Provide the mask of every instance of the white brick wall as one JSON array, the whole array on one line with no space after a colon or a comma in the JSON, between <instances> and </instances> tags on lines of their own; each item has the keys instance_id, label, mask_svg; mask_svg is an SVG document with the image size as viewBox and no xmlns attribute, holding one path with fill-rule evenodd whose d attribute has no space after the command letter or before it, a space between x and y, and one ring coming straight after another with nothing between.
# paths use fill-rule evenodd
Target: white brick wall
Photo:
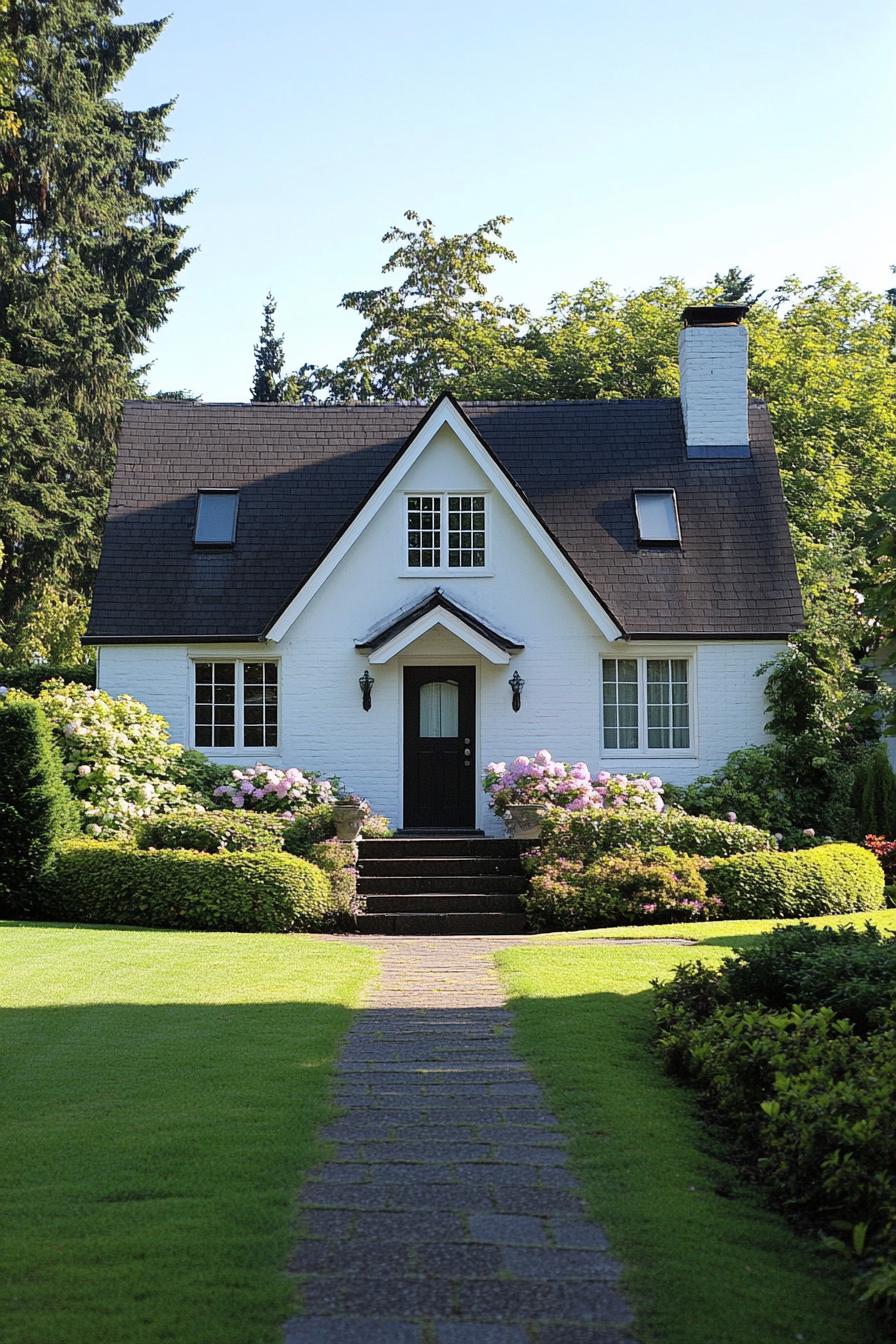
<instances>
[{"instance_id":1,"label":"white brick wall","mask_svg":"<svg viewBox=\"0 0 896 1344\"><path fill-rule=\"evenodd\" d=\"M611 645L603 637L500 498L491 493L493 575L489 577L401 578L404 492L418 489L485 490L488 483L448 430L444 430L412 469L400 493L387 503L278 645L107 646L101 652L99 680L105 690L131 693L170 720L174 738L188 743L191 658L272 655L281 657L281 751L263 753L270 764L295 765L339 774L348 786L363 793L396 824L401 824L401 690L404 665L455 662L478 668L477 776L488 761L506 759L545 747L557 756L617 770L647 770L681 783L720 765L732 749L763 740L763 688L754 671L784 645L729 641L684 647L680 643ZM599 744L600 657L650 654L694 657L695 749L690 756L603 756ZM368 664L353 642L387 614L418 599L437 583L502 629L522 639L526 648L507 665L492 665L446 631L433 630L389 664L370 666L375 681L370 712L363 712L358 678ZM521 712L513 714L508 679L516 667L525 681ZM478 824L492 833L500 833L480 794ZM257 751L213 753L225 760L255 760Z\"/></svg>"},{"instance_id":2,"label":"white brick wall","mask_svg":"<svg viewBox=\"0 0 896 1344\"><path fill-rule=\"evenodd\" d=\"M681 398L688 446L742 446L748 443L748 402L747 379L748 333L745 325L728 325L683 327L679 337L679 359L681 378Z\"/></svg>"}]
</instances>

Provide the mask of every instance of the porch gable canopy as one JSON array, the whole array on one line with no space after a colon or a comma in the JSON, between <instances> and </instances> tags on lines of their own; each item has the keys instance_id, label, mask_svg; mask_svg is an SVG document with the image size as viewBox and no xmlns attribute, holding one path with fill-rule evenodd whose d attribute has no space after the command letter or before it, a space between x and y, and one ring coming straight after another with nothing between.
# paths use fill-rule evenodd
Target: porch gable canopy
<instances>
[{"instance_id":1,"label":"porch gable canopy","mask_svg":"<svg viewBox=\"0 0 896 1344\"><path fill-rule=\"evenodd\" d=\"M507 664L511 654L523 650L524 644L496 627L452 598L439 586L414 604L387 617L355 643L355 647L368 655L368 660L374 664L386 663L434 627L440 626L456 636L473 650L495 664Z\"/></svg>"}]
</instances>

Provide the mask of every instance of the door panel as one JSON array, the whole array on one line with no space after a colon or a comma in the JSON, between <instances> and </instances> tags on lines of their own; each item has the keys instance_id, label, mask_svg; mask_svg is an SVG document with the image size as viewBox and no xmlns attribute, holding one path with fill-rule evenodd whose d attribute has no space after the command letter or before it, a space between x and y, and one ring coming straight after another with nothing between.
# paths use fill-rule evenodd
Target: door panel
<instances>
[{"instance_id":1,"label":"door panel","mask_svg":"<svg viewBox=\"0 0 896 1344\"><path fill-rule=\"evenodd\" d=\"M471 667L421 667L404 669L404 826L410 828L473 828L475 824L476 770L475 725L475 669Z\"/></svg>"}]
</instances>

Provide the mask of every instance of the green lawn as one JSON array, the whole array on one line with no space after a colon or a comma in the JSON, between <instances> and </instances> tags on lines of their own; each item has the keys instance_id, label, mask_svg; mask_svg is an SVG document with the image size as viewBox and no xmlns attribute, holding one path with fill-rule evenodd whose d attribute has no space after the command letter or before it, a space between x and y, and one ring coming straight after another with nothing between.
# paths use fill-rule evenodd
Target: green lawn
<instances>
[{"instance_id":1,"label":"green lawn","mask_svg":"<svg viewBox=\"0 0 896 1344\"><path fill-rule=\"evenodd\" d=\"M605 1226L615 1247L628 1266L627 1285L637 1308L645 1341L658 1344L877 1344L886 1338L871 1317L850 1299L849 1277L840 1262L797 1235L743 1183L701 1121L694 1096L666 1076L650 1045L652 1025L650 979L669 977L681 960L698 956L712 964L772 925L754 921L592 931L588 934L541 937L499 956L499 966L511 993L518 1044L533 1067L571 1141L573 1162L583 1181L591 1214ZM662 945L656 939L673 936L695 939L696 947ZM896 929L896 910L872 917L875 924ZM581 937L611 938L614 945L582 944ZM635 937L651 939L645 944L618 941Z\"/></svg>"},{"instance_id":2,"label":"green lawn","mask_svg":"<svg viewBox=\"0 0 896 1344\"><path fill-rule=\"evenodd\" d=\"M318 1150L314 1134L327 1115L331 1067L362 985L375 968L374 954L359 947L296 937L2 925L0 929L0 1000L3 1021L0 1102L6 1159L0 1199L0 1336L5 1344L274 1344L292 1303L290 1285L282 1271L292 1238L293 1198Z\"/></svg>"}]
</instances>

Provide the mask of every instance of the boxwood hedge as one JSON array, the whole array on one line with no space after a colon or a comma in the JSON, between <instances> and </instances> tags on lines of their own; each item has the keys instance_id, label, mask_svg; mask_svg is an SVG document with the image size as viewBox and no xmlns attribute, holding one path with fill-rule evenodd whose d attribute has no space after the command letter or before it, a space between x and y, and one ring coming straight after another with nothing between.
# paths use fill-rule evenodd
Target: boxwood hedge
<instances>
[{"instance_id":1,"label":"boxwood hedge","mask_svg":"<svg viewBox=\"0 0 896 1344\"><path fill-rule=\"evenodd\" d=\"M719 860L706 875L709 892L721 899L725 916L735 918L807 917L883 908L884 902L884 875L880 863L871 853L857 845L838 843L797 851L746 854Z\"/></svg>"},{"instance_id":2,"label":"boxwood hedge","mask_svg":"<svg viewBox=\"0 0 896 1344\"><path fill-rule=\"evenodd\" d=\"M692 816L678 809L668 808L661 815L641 807L615 811L574 813L553 808L544 819L542 845L559 856L591 863L605 853L633 849L648 850L666 845L678 853L711 858L776 849L776 841L770 833L751 826L702 816Z\"/></svg>"},{"instance_id":3,"label":"boxwood hedge","mask_svg":"<svg viewBox=\"0 0 896 1344\"><path fill-rule=\"evenodd\" d=\"M112 842L70 841L63 844L55 869L46 887L43 912L53 918L92 923L131 924L153 927L254 932L279 932L324 929L336 923L338 912L328 877L309 862L283 853L207 853L179 850L141 851Z\"/></svg>"},{"instance_id":4,"label":"boxwood hedge","mask_svg":"<svg viewBox=\"0 0 896 1344\"><path fill-rule=\"evenodd\" d=\"M215 811L199 812L192 810L171 813L149 819L138 826L135 838L139 849L182 849L212 853L225 852L274 852L282 850L284 825L277 817L268 814Z\"/></svg>"}]
</instances>

